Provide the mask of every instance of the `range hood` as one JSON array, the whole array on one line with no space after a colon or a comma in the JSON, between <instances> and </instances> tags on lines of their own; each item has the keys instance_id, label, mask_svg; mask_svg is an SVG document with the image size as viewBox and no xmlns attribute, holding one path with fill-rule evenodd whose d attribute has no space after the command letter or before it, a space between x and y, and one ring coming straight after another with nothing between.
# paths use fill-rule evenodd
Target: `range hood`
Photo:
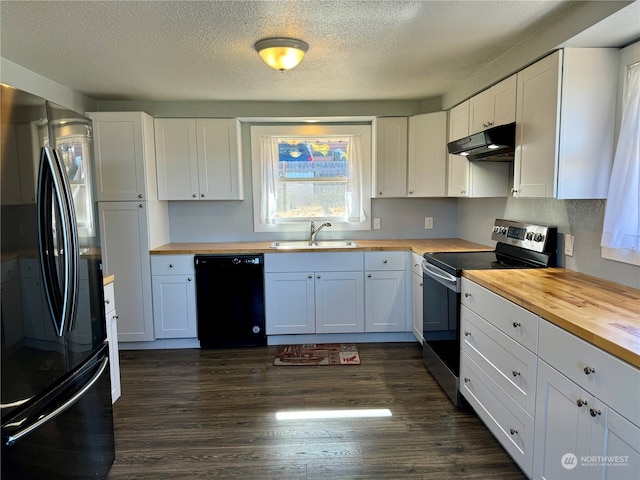
<instances>
[{"instance_id":1,"label":"range hood","mask_svg":"<svg viewBox=\"0 0 640 480\"><path fill-rule=\"evenodd\" d=\"M508 124L497 126L461 139L447 143L449 153L464 156L471 161L512 161L514 157L516 122Z\"/></svg>"}]
</instances>

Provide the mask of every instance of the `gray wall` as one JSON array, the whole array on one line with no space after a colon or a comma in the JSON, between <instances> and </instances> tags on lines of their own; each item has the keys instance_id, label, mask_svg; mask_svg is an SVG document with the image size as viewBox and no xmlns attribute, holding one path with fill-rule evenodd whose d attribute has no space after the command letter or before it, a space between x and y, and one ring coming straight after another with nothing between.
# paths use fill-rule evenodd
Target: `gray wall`
<instances>
[{"instance_id":1,"label":"gray wall","mask_svg":"<svg viewBox=\"0 0 640 480\"><path fill-rule=\"evenodd\" d=\"M460 238L484 244L493 244L490 239L492 221L496 218L535 222L558 226L558 235L559 264L570 269L627 285L636 288L640 288L640 267L628 264L601 258L600 251L600 240L603 225L605 200L569 200L509 198L507 199L459 199L458 204L458 233ZM567 233L575 236L574 257L565 256L563 236Z\"/></svg>"}]
</instances>

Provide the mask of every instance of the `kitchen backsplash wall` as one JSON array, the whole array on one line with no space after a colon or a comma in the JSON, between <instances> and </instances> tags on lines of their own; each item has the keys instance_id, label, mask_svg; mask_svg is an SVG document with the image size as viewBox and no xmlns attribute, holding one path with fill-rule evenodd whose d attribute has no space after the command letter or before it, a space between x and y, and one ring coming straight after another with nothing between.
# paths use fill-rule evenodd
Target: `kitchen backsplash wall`
<instances>
[{"instance_id":1,"label":"kitchen backsplash wall","mask_svg":"<svg viewBox=\"0 0 640 480\"><path fill-rule=\"evenodd\" d=\"M496 218L501 218L557 225L559 234L558 243L559 265L577 271L620 283L636 288L640 288L640 267L601 258L600 245L604 215L605 200L571 200L504 198L502 199L459 199L458 204L459 237L471 241L487 244L493 244L490 239L492 222ZM564 255L564 235L568 233L575 236L574 257Z\"/></svg>"}]
</instances>

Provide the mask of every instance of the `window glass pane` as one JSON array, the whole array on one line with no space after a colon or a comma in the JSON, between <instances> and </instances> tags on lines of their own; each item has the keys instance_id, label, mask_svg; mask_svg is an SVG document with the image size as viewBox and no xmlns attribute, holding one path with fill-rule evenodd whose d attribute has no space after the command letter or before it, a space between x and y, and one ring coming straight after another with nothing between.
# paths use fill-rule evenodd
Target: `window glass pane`
<instances>
[{"instance_id":1,"label":"window glass pane","mask_svg":"<svg viewBox=\"0 0 640 480\"><path fill-rule=\"evenodd\" d=\"M326 139L308 138L297 138L293 139L285 139L278 144L279 161L276 217L285 220L307 220L317 218L346 218L347 214L346 199L349 141L345 139L335 138Z\"/></svg>"}]
</instances>

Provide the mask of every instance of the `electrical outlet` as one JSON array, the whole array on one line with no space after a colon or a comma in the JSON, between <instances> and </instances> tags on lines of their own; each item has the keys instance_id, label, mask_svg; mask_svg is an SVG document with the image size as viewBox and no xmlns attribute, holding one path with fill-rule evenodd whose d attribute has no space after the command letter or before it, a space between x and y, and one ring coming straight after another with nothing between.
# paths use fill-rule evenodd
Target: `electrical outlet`
<instances>
[{"instance_id":1,"label":"electrical outlet","mask_svg":"<svg viewBox=\"0 0 640 480\"><path fill-rule=\"evenodd\" d=\"M424 228L427 229L433 229L433 217L425 217L425 221Z\"/></svg>"},{"instance_id":2,"label":"electrical outlet","mask_svg":"<svg viewBox=\"0 0 640 480\"><path fill-rule=\"evenodd\" d=\"M381 227L381 225L380 218L374 218L373 221L373 228L376 229L380 229Z\"/></svg>"},{"instance_id":3,"label":"electrical outlet","mask_svg":"<svg viewBox=\"0 0 640 480\"><path fill-rule=\"evenodd\" d=\"M574 236L569 234L565 234L564 251L565 255L569 256L573 256L574 248Z\"/></svg>"}]
</instances>

